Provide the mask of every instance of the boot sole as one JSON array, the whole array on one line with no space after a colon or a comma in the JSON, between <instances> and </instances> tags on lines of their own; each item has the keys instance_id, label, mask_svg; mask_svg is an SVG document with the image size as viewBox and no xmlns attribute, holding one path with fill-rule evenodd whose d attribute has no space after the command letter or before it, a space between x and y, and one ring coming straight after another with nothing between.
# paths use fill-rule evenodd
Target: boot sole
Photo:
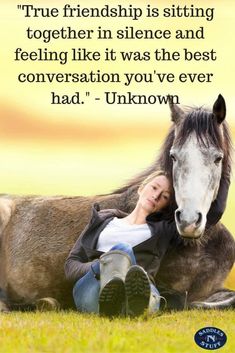
<instances>
[{"instance_id":1,"label":"boot sole","mask_svg":"<svg viewBox=\"0 0 235 353\"><path fill-rule=\"evenodd\" d=\"M131 316L137 316L142 315L149 305L150 296L151 290L149 280L145 272L139 267L131 267L126 276L125 283L125 287L127 299L127 314Z\"/></svg>"},{"instance_id":2,"label":"boot sole","mask_svg":"<svg viewBox=\"0 0 235 353\"><path fill-rule=\"evenodd\" d=\"M119 278L114 278L109 282L108 282L102 290L99 297L99 311L100 315L109 316L117 316L122 314L123 303L125 302L125 289L124 282Z\"/></svg>"}]
</instances>

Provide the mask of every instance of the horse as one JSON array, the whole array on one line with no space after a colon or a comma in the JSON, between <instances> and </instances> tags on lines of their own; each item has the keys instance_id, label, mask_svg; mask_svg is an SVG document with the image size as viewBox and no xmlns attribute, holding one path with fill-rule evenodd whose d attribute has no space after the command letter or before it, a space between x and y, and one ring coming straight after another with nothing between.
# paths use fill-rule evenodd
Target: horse
<instances>
[{"instance_id":1,"label":"horse","mask_svg":"<svg viewBox=\"0 0 235 353\"><path fill-rule=\"evenodd\" d=\"M179 244L167 251L156 277L157 285L184 295L188 307L216 307L221 308L235 306L235 291L223 289L223 283L233 266L235 257L235 242L228 230L220 223L206 229L206 216L211 204L216 197L221 177L231 169L231 146L228 127L225 121L226 106L223 98L220 94L211 111L202 108L185 111L176 105L170 104L171 113L173 124L166 138L159 155L151 166L131 179L128 183L109 194L89 197L79 196L72 197L60 196L51 197L33 196L22 197L6 195L0 196L0 230L1 234L0 263L0 310L5 311L12 309L34 308L41 299L51 297L56 299L63 309L74 308L72 296L72 283L66 281L64 273L64 262L70 250L89 220L92 205L98 202L101 208L117 208L129 214L137 202L137 189L145 177L155 170L160 169L165 170L172 178L177 206L175 213L175 220L179 234Z\"/></svg>"}]
</instances>

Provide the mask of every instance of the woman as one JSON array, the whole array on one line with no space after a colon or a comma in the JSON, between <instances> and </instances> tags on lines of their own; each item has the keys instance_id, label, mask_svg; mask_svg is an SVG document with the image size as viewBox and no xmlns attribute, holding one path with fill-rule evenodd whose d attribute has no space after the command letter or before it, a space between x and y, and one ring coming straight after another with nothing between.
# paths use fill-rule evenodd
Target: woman
<instances>
[{"instance_id":1,"label":"woman","mask_svg":"<svg viewBox=\"0 0 235 353\"><path fill-rule=\"evenodd\" d=\"M180 241L174 220L168 217L173 215L172 211L168 212L173 199L173 191L168 178L161 170L148 176L138 189L139 198L134 210L128 215L118 210L103 210L98 212L97 205L94 205L92 217L89 223L75 244L68 257L65 264L65 273L67 278L75 283L73 294L77 309L81 311L99 313L113 316L125 313L132 315L138 315L143 313L146 308L152 313L159 309L159 293L154 284L154 279L157 273L162 259L170 243L174 245ZM230 181L230 173L222 177L217 197L212 204L207 216L207 228L219 221L225 209ZM114 263L118 263L114 272L119 268L119 273L115 276L106 276L104 264L110 262L109 255ZM106 277L102 282L102 271ZM100 266L102 269L100 282ZM126 262L125 266L120 266ZM128 255L129 265L127 259Z\"/></svg>"},{"instance_id":2,"label":"woman","mask_svg":"<svg viewBox=\"0 0 235 353\"><path fill-rule=\"evenodd\" d=\"M166 214L172 199L172 188L168 178L163 171L156 171L146 178L138 189L138 201L133 211L128 215L118 210L103 210L98 213L96 207L93 208L93 214L90 222L75 244L68 257L65 264L65 273L68 280L76 281L73 293L75 303L79 311L94 312L109 315L117 315L126 312L131 315L141 315L149 306L149 311L153 312L159 309L159 293L154 284L154 278L158 270L161 260L165 253L172 238L178 236L175 225L172 221L163 220L163 215L160 211ZM107 267L106 263L107 255L112 257L112 262L118 261L119 274L115 278L110 278L102 284L102 274ZM125 262L126 254L130 260L124 271L121 264ZM104 269L101 273L101 284L99 278L100 268L103 264Z\"/></svg>"}]
</instances>

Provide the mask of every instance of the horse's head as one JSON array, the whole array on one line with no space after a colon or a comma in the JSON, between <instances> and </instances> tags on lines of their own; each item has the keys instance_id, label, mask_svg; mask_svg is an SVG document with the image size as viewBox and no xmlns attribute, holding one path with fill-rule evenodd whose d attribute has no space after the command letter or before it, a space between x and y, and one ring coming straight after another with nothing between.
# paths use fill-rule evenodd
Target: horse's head
<instances>
[{"instance_id":1,"label":"horse's head","mask_svg":"<svg viewBox=\"0 0 235 353\"><path fill-rule=\"evenodd\" d=\"M225 101L220 94L213 107L212 111L205 110L201 108L192 110L186 113L177 106L172 104L170 106L173 121L175 125L173 145L170 150L170 155L173 165L173 181L176 200L178 207L175 213L176 224L179 232L183 237L192 239L199 238L204 232L207 219L207 214L213 201L216 198L220 182L223 165L223 159L227 157L226 144L225 140L223 123L226 113Z\"/></svg>"}]
</instances>

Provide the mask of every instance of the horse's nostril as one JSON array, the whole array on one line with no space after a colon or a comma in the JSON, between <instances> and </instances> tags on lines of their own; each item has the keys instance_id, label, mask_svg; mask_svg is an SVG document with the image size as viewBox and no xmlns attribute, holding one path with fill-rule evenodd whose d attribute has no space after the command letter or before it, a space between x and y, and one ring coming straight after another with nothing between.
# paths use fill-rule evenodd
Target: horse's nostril
<instances>
[{"instance_id":1,"label":"horse's nostril","mask_svg":"<svg viewBox=\"0 0 235 353\"><path fill-rule=\"evenodd\" d=\"M200 226L202 220L202 216L201 212L198 212L198 218L195 224L197 225L195 226Z\"/></svg>"},{"instance_id":2,"label":"horse's nostril","mask_svg":"<svg viewBox=\"0 0 235 353\"><path fill-rule=\"evenodd\" d=\"M180 218L181 214L181 211L180 210L176 210L175 215L176 219L179 224L181 223L181 216Z\"/></svg>"}]
</instances>

